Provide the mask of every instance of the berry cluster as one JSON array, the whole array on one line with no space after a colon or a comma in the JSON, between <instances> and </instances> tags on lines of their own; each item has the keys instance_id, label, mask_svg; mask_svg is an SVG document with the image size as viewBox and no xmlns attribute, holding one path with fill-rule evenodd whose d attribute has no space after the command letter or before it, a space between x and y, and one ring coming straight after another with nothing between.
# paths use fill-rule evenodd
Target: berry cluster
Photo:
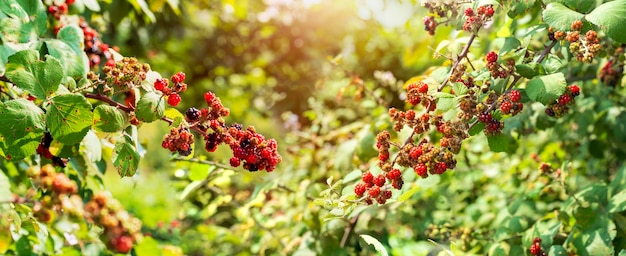
<instances>
[{"instance_id":1,"label":"berry cluster","mask_svg":"<svg viewBox=\"0 0 626 256\"><path fill-rule=\"evenodd\" d=\"M547 254L542 250L541 245L541 238L537 237L535 237L532 242L532 244L530 248L530 254L534 256L546 256Z\"/></svg>"},{"instance_id":2,"label":"berry cluster","mask_svg":"<svg viewBox=\"0 0 626 256\"><path fill-rule=\"evenodd\" d=\"M601 46L598 39L596 31L590 30L581 35L582 31L583 23L579 20L574 20L570 26L571 30L566 33L562 31L557 31L553 33L554 40L561 40L565 39L570 43L569 48L570 52L573 53L578 61L589 63L592 61L595 56L597 56L601 49Z\"/></svg>"},{"instance_id":3,"label":"berry cluster","mask_svg":"<svg viewBox=\"0 0 626 256\"><path fill-rule=\"evenodd\" d=\"M179 72L171 76L172 86L170 86L169 80L161 78L157 79L153 84L155 90L162 92L163 94L167 96L167 103L172 106L176 106L180 103L181 99L179 93L185 92L188 86L184 82L186 76L184 72Z\"/></svg>"},{"instance_id":4,"label":"berry cluster","mask_svg":"<svg viewBox=\"0 0 626 256\"><path fill-rule=\"evenodd\" d=\"M98 32L94 29L90 27L88 23L81 17L79 25L83 32L84 36L84 50L88 57L91 69L92 68L99 66L103 57L106 59L105 66L111 67L115 67L115 62L111 53L109 50L109 45L102 42L101 41L98 36Z\"/></svg>"},{"instance_id":5,"label":"berry cluster","mask_svg":"<svg viewBox=\"0 0 626 256\"><path fill-rule=\"evenodd\" d=\"M78 189L76 182L70 179L63 173L57 173L52 165L48 164L38 169L36 167L32 167L27 171L34 184L39 185L44 192L41 199L36 202L33 208L34 216L40 221L46 223L51 222L53 214L63 212L71 214L78 217L82 215L82 199L77 195Z\"/></svg>"},{"instance_id":6,"label":"berry cluster","mask_svg":"<svg viewBox=\"0 0 626 256\"><path fill-rule=\"evenodd\" d=\"M362 174L362 183L356 184L354 190L355 194L359 197L363 197L365 194L365 202L368 204L372 204L374 200L380 204L385 204L388 199L392 197L392 193L388 186L384 186L388 179L397 184L401 187L403 182L402 180L401 173L398 169L393 169L385 175L379 174L375 176L369 171Z\"/></svg>"},{"instance_id":7,"label":"berry cluster","mask_svg":"<svg viewBox=\"0 0 626 256\"><path fill-rule=\"evenodd\" d=\"M441 24L446 24L450 22L450 19L447 19L440 23L435 20L435 17L443 18L446 17L454 17L458 16L461 5L456 1L444 1L430 0L422 1L422 6L428 9L428 12L433 15L427 16L423 19L425 29L430 35L434 35L436 27Z\"/></svg>"},{"instance_id":8,"label":"berry cluster","mask_svg":"<svg viewBox=\"0 0 626 256\"><path fill-rule=\"evenodd\" d=\"M68 5L69 5L73 4L74 0L66 0L65 2L59 3L55 2L50 5L47 10L49 14L53 16L55 20L60 20L62 17L68 13Z\"/></svg>"},{"instance_id":9,"label":"berry cluster","mask_svg":"<svg viewBox=\"0 0 626 256\"><path fill-rule=\"evenodd\" d=\"M105 241L109 249L119 253L129 253L135 242L141 235L141 221L131 215L121 207L120 203L109 195L103 192L99 192L94 195L90 201L85 204L85 216L91 223L95 223L105 229L100 237Z\"/></svg>"},{"instance_id":10,"label":"berry cluster","mask_svg":"<svg viewBox=\"0 0 626 256\"><path fill-rule=\"evenodd\" d=\"M273 139L265 139L263 135L257 133L253 127L249 127L245 130L242 130L240 125L233 125L228 130L228 137L232 137L225 141L230 147L234 155L230 160L231 166L236 167L244 160L243 168L253 172L259 170L265 170L268 172L274 171L276 165L282 161L282 159L277 150L277 142Z\"/></svg>"},{"instance_id":11,"label":"berry cluster","mask_svg":"<svg viewBox=\"0 0 626 256\"><path fill-rule=\"evenodd\" d=\"M436 100L432 95L428 95L429 85L420 81L418 82L412 83L408 85L407 90L406 102L407 102L414 106L420 104L420 103L428 108L429 111L432 111L436 109Z\"/></svg>"},{"instance_id":12,"label":"berry cluster","mask_svg":"<svg viewBox=\"0 0 626 256\"><path fill-rule=\"evenodd\" d=\"M104 77L104 83L100 83L100 77L92 72L87 77L95 84L101 84L102 88L97 88L103 93L110 95L116 92L129 92L137 86L135 85L140 85L146 78L147 72L150 72L150 66L144 63L140 63L136 58L126 57L112 66L105 66L102 70ZM116 88L112 88L108 85L112 85ZM134 99L131 103L134 105Z\"/></svg>"},{"instance_id":13,"label":"berry cluster","mask_svg":"<svg viewBox=\"0 0 626 256\"><path fill-rule=\"evenodd\" d=\"M500 105L500 109L501 113L506 115L510 114L514 116L520 113L523 109L523 103L519 102L521 101L521 95L520 91L516 90L513 90L509 93L499 97L498 102L499 107Z\"/></svg>"},{"instance_id":14,"label":"berry cluster","mask_svg":"<svg viewBox=\"0 0 626 256\"><path fill-rule=\"evenodd\" d=\"M619 47L616 52L615 57L608 61L600 70L598 77L602 83L609 86L614 87L620 83L624 74L624 62L623 58L618 57L624 54L624 47Z\"/></svg>"},{"instance_id":15,"label":"berry cluster","mask_svg":"<svg viewBox=\"0 0 626 256\"><path fill-rule=\"evenodd\" d=\"M492 78L505 78L512 74L515 70L515 59L507 59L504 66L497 62L499 55L492 51L487 54L485 58L487 62L486 67L488 71L490 71Z\"/></svg>"},{"instance_id":16,"label":"berry cluster","mask_svg":"<svg viewBox=\"0 0 626 256\"><path fill-rule=\"evenodd\" d=\"M555 102L551 104L546 108L545 113L549 116L555 117L559 118L569 111L569 105L573 105L575 101L574 98L580 95L580 88L576 85L571 85L566 88L566 92L559 97Z\"/></svg>"},{"instance_id":17,"label":"berry cluster","mask_svg":"<svg viewBox=\"0 0 626 256\"><path fill-rule=\"evenodd\" d=\"M36 150L36 153L40 155L42 157L48 159L50 159L54 165L59 166L63 168L67 166L67 163L68 159L60 158L62 157L55 156L51 153L49 149L53 140L53 138L49 132L45 132L43 138L42 136L42 140L38 146Z\"/></svg>"},{"instance_id":18,"label":"berry cluster","mask_svg":"<svg viewBox=\"0 0 626 256\"><path fill-rule=\"evenodd\" d=\"M98 36L98 32L94 29L90 27L83 17L80 17L77 25L82 29L84 37L84 50L88 57L90 66L91 68L98 67L101 62L101 58L106 58L105 66L114 66L115 62L111 53L109 50L109 45L101 42ZM75 0L67 0L63 3L59 3L58 1L54 1L53 4L48 7L48 12L54 19L54 35L57 35L61 28L77 20L67 18L68 10L68 6L73 4Z\"/></svg>"},{"instance_id":19,"label":"berry cluster","mask_svg":"<svg viewBox=\"0 0 626 256\"><path fill-rule=\"evenodd\" d=\"M162 147L167 149L173 152L177 152L182 156L187 156L191 154L192 150L192 145L194 141L194 136L190 132L188 128L182 125L177 128L171 128L170 133L165 136L162 142Z\"/></svg>"},{"instance_id":20,"label":"berry cluster","mask_svg":"<svg viewBox=\"0 0 626 256\"><path fill-rule=\"evenodd\" d=\"M493 16L495 11L491 5L483 6L478 7L475 11L471 8L467 8L464 13L466 17L465 22L463 26L463 30L473 33L477 31L483 26L484 26L487 21L491 20L492 16Z\"/></svg>"}]
</instances>

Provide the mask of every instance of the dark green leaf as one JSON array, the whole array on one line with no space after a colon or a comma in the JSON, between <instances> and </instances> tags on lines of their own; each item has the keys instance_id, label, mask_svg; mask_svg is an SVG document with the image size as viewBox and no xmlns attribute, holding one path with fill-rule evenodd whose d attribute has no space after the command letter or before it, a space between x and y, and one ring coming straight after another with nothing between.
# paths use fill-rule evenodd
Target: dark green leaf
<instances>
[{"instance_id":1,"label":"dark green leaf","mask_svg":"<svg viewBox=\"0 0 626 256\"><path fill-rule=\"evenodd\" d=\"M152 122L158 120L164 116L165 105L164 101L164 97L154 92L146 92L140 99L137 104L136 111L136 116L139 121L146 122Z\"/></svg>"},{"instance_id":2,"label":"dark green leaf","mask_svg":"<svg viewBox=\"0 0 626 256\"><path fill-rule=\"evenodd\" d=\"M386 256L388 255L388 253L386 249L382 243L375 238L369 235L363 234L359 236L368 244L371 245L375 246L374 247L381 255Z\"/></svg>"},{"instance_id":3,"label":"dark green leaf","mask_svg":"<svg viewBox=\"0 0 626 256\"><path fill-rule=\"evenodd\" d=\"M570 30L571 25L573 21L578 20L583 21L584 15L572 10L560 3L551 3L546 6L543 12L543 16L544 20L548 25L556 30L561 31L566 31Z\"/></svg>"},{"instance_id":4,"label":"dark green leaf","mask_svg":"<svg viewBox=\"0 0 626 256\"><path fill-rule=\"evenodd\" d=\"M593 11L585 16L587 20L588 20L595 25L600 27L606 34L614 40L621 43L626 43L626 34L624 31L624 27L626 27L626 0L615 0L603 4L594 9Z\"/></svg>"},{"instance_id":5,"label":"dark green leaf","mask_svg":"<svg viewBox=\"0 0 626 256\"><path fill-rule=\"evenodd\" d=\"M618 193L611 197L611 199L609 200L607 208L610 213L620 212L626 210L626 190L625 190Z\"/></svg>"},{"instance_id":6,"label":"dark green leaf","mask_svg":"<svg viewBox=\"0 0 626 256\"><path fill-rule=\"evenodd\" d=\"M44 61L39 60L39 52L32 50L23 50L13 55L8 58L9 62L6 67L7 71L6 74L10 81L29 93L38 98L46 98L54 94L64 76L63 68L58 60L51 56L46 56L46 60Z\"/></svg>"},{"instance_id":7,"label":"dark green leaf","mask_svg":"<svg viewBox=\"0 0 626 256\"><path fill-rule=\"evenodd\" d=\"M536 64L532 63L534 64L520 64L516 65L516 72L522 76L523 77L528 79L532 78L537 75L537 71L536 73L535 68Z\"/></svg>"},{"instance_id":8,"label":"dark green leaf","mask_svg":"<svg viewBox=\"0 0 626 256\"><path fill-rule=\"evenodd\" d=\"M542 62L542 66L545 68L545 72L549 74L558 72L568 64L562 61L562 59L556 56L552 55L548 55L546 59Z\"/></svg>"},{"instance_id":9,"label":"dark green leaf","mask_svg":"<svg viewBox=\"0 0 626 256\"><path fill-rule=\"evenodd\" d=\"M31 102L24 99L16 99L0 104L0 135L4 138L0 140L4 142L5 147L4 151L7 158L14 159L21 159L27 156L34 154L44 132L44 113L41 109Z\"/></svg>"},{"instance_id":10,"label":"dark green leaf","mask_svg":"<svg viewBox=\"0 0 626 256\"><path fill-rule=\"evenodd\" d=\"M468 133L469 133L470 137L471 136L477 135L479 133L486 127L485 123L479 122L471 128Z\"/></svg>"},{"instance_id":11,"label":"dark green leaf","mask_svg":"<svg viewBox=\"0 0 626 256\"><path fill-rule=\"evenodd\" d=\"M138 168L140 157L135 147L135 143L129 135L124 134L116 144L113 151L112 161L120 176L125 177L125 176L129 177L133 176L136 172Z\"/></svg>"},{"instance_id":12,"label":"dark green leaf","mask_svg":"<svg viewBox=\"0 0 626 256\"><path fill-rule=\"evenodd\" d=\"M565 92L566 88L566 81L564 75L561 73L556 73L548 75L536 77L528 82L526 92L531 100L540 102L544 105L548 105L555 101L561 95Z\"/></svg>"},{"instance_id":13,"label":"dark green leaf","mask_svg":"<svg viewBox=\"0 0 626 256\"><path fill-rule=\"evenodd\" d=\"M506 152L508 148L509 144L509 140L507 135L502 134L498 134L500 135L491 136L487 136L489 146L491 151L496 152Z\"/></svg>"},{"instance_id":14,"label":"dark green leaf","mask_svg":"<svg viewBox=\"0 0 626 256\"><path fill-rule=\"evenodd\" d=\"M115 107L107 105L99 105L94 109L93 122L93 126L97 131L108 132L115 132L122 131L126 125L126 115L122 111Z\"/></svg>"},{"instance_id":15,"label":"dark green leaf","mask_svg":"<svg viewBox=\"0 0 626 256\"><path fill-rule=\"evenodd\" d=\"M517 50L521 45L521 43L517 38L513 37L506 37L508 38L504 38L504 43L498 54L501 56L502 56L509 52Z\"/></svg>"},{"instance_id":16,"label":"dark green leaf","mask_svg":"<svg viewBox=\"0 0 626 256\"><path fill-rule=\"evenodd\" d=\"M79 94L66 94L53 97L47 104L48 111L46 115L46 123L53 138L61 143L68 145L78 144L90 129L93 118L92 107L88 100L83 96Z\"/></svg>"}]
</instances>

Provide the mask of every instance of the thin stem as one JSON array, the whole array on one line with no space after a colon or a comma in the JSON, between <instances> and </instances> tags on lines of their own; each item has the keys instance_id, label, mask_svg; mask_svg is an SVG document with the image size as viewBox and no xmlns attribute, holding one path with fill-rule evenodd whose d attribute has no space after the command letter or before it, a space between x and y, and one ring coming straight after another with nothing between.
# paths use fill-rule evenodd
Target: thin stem
<instances>
[{"instance_id":1,"label":"thin stem","mask_svg":"<svg viewBox=\"0 0 626 256\"><path fill-rule=\"evenodd\" d=\"M279 184L278 186L277 184L277 188L281 189L290 193L296 193L296 191L284 185ZM314 198L313 197L309 195L305 195L308 200L313 201L316 199Z\"/></svg>"},{"instance_id":2,"label":"thin stem","mask_svg":"<svg viewBox=\"0 0 626 256\"><path fill-rule=\"evenodd\" d=\"M198 163L216 166L224 169L237 170L237 168L232 167L232 166L208 160L203 160L195 158L188 159L181 157L176 157L172 159L176 161L187 162Z\"/></svg>"},{"instance_id":3,"label":"thin stem","mask_svg":"<svg viewBox=\"0 0 626 256\"><path fill-rule=\"evenodd\" d=\"M340 243L340 247L343 248L344 248L351 235L352 234L357 223L361 213L359 213L351 219L348 226L346 226L344 233L344 234Z\"/></svg>"},{"instance_id":4,"label":"thin stem","mask_svg":"<svg viewBox=\"0 0 626 256\"><path fill-rule=\"evenodd\" d=\"M473 33L469 39L467 44L466 45L463 49L461 53L457 58L454 63L450 71L443 82L442 83L438 88L438 91L441 91L449 81L450 77L454 72L459 65L462 60L462 59L466 58L469 51L469 49L477 35L476 36L476 32L474 33Z\"/></svg>"},{"instance_id":5,"label":"thin stem","mask_svg":"<svg viewBox=\"0 0 626 256\"><path fill-rule=\"evenodd\" d=\"M86 93L82 94L87 98L95 99L106 103L110 105L118 108L126 112L130 112L134 111L134 108L122 104L117 102L106 96L101 94Z\"/></svg>"}]
</instances>

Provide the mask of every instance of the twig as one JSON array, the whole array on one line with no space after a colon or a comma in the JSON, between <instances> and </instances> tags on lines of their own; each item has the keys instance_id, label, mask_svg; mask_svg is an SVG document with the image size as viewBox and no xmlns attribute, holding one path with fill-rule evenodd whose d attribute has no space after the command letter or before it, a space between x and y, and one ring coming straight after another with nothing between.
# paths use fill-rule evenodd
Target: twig
<instances>
[{"instance_id":1,"label":"twig","mask_svg":"<svg viewBox=\"0 0 626 256\"><path fill-rule=\"evenodd\" d=\"M195 158L188 159L181 157L176 157L172 159L176 161L186 162L199 163L203 164L212 165L223 169L238 170L238 169L231 166L216 162L207 160L203 160Z\"/></svg>"},{"instance_id":2,"label":"twig","mask_svg":"<svg viewBox=\"0 0 626 256\"><path fill-rule=\"evenodd\" d=\"M134 111L134 108L127 106L115 101L108 97L104 95L101 94L87 93L82 94L87 98L95 99L106 103L110 105L118 108L126 112L130 112Z\"/></svg>"},{"instance_id":3,"label":"twig","mask_svg":"<svg viewBox=\"0 0 626 256\"><path fill-rule=\"evenodd\" d=\"M450 77L454 72L459 65L462 59L466 58L469 51L469 49L473 42L476 37L476 33L477 32L473 33L469 39L467 44L466 45L463 49L460 55L458 56L445 79L440 86L439 86L437 91L441 91L449 81Z\"/></svg>"},{"instance_id":4,"label":"twig","mask_svg":"<svg viewBox=\"0 0 626 256\"><path fill-rule=\"evenodd\" d=\"M345 229L344 234L340 243L340 247L343 248L344 248L352 233L357 223L361 213L359 213L353 217L350 221L348 226Z\"/></svg>"}]
</instances>

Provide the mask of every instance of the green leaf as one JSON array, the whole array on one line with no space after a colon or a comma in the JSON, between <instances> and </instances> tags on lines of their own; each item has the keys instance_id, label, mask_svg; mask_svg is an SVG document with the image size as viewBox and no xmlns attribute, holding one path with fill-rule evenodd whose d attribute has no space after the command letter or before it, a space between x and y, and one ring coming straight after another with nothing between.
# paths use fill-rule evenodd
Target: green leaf
<instances>
[{"instance_id":1,"label":"green leaf","mask_svg":"<svg viewBox=\"0 0 626 256\"><path fill-rule=\"evenodd\" d=\"M47 13L42 1L32 0L21 0L17 1L13 0L4 0L0 6L1 15L0 16L0 37L4 43L23 43L36 40L46 32Z\"/></svg>"},{"instance_id":2,"label":"green leaf","mask_svg":"<svg viewBox=\"0 0 626 256\"><path fill-rule=\"evenodd\" d=\"M399 196L398 199L399 202L403 202L411 198L416 192L420 190L420 187L418 186L413 186L412 188L406 191Z\"/></svg>"},{"instance_id":3,"label":"green leaf","mask_svg":"<svg viewBox=\"0 0 626 256\"><path fill-rule=\"evenodd\" d=\"M375 238L371 236L366 234L363 234L359 236L368 244L371 245L375 246L374 247L381 255L386 256L388 255L388 253L386 249L382 243Z\"/></svg>"},{"instance_id":4,"label":"green leaf","mask_svg":"<svg viewBox=\"0 0 626 256\"><path fill-rule=\"evenodd\" d=\"M93 122L93 126L97 131L108 132L118 132L123 130L127 123L126 116L122 111L115 107L107 105L99 105L94 109Z\"/></svg>"},{"instance_id":5,"label":"green leaf","mask_svg":"<svg viewBox=\"0 0 626 256\"><path fill-rule=\"evenodd\" d=\"M503 40L505 40L504 43L499 52L499 55L502 56L509 52L517 50L521 45L521 43L517 38L513 37L508 37Z\"/></svg>"},{"instance_id":6,"label":"green leaf","mask_svg":"<svg viewBox=\"0 0 626 256\"><path fill-rule=\"evenodd\" d=\"M483 131L486 126L486 124L482 122L479 122L471 128L468 132L470 136L472 136L476 135L482 131Z\"/></svg>"},{"instance_id":7,"label":"green leaf","mask_svg":"<svg viewBox=\"0 0 626 256\"><path fill-rule=\"evenodd\" d=\"M84 43L84 34L81 28L76 25L67 25L61 28L57 34L57 38L64 42L76 52L83 52L82 44Z\"/></svg>"},{"instance_id":8,"label":"green leaf","mask_svg":"<svg viewBox=\"0 0 626 256\"><path fill-rule=\"evenodd\" d=\"M160 95L154 92L146 92L140 99L137 104L136 111L135 109L137 120L144 122L152 122L158 120L164 116L165 105L164 98Z\"/></svg>"},{"instance_id":9,"label":"green leaf","mask_svg":"<svg viewBox=\"0 0 626 256\"><path fill-rule=\"evenodd\" d=\"M608 208L609 213L621 212L622 211L626 210L626 190L625 190L616 194L609 200L607 208Z\"/></svg>"},{"instance_id":10,"label":"green leaf","mask_svg":"<svg viewBox=\"0 0 626 256\"><path fill-rule=\"evenodd\" d=\"M125 177L129 177L133 176L136 172L138 168L140 157L135 147L135 143L129 135L124 134L120 140L118 140L113 150L112 161L120 176Z\"/></svg>"},{"instance_id":11,"label":"green leaf","mask_svg":"<svg viewBox=\"0 0 626 256\"><path fill-rule=\"evenodd\" d=\"M506 152L508 148L509 144L509 140L507 135L502 134L498 134L500 135L491 136L487 136L489 146L491 151L496 152Z\"/></svg>"},{"instance_id":12,"label":"green leaf","mask_svg":"<svg viewBox=\"0 0 626 256\"><path fill-rule=\"evenodd\" d=\"M82 149L83 147L83 152L86 159L87 160L93 163L100 161L102 158L102 146L100 140L100 138L91 130L90 130L85 137L81 143Z\"/></svg>"},{"instance_id":13,"label":"green leaf","mask_svg":"<svg viewBox=\"0 0 626 256\"><path fill-rule=\"evenodd\" d=\"M563 246L559 245L552 245L549 250L549 251L548 255L561 256L566 256L570 255L566 249Z\"/></svg>"},{"instance_id":14,"label":"green leaf","mask_svg":"<svg viewBox=\"0 0 626 256\"><path fill-rule=\"evenodd\" d=\"M84 4L87 8L93 12L98 12L100 11L100 7L97 0L82 0Z\"/></svg>"},{"instance_id":15,"label":"green leaf","mask_svg":"<svg viewBox=\"0 0 626 256\"><path fill-rule=\"evenodd\" d=\"M564 75L561 73L556 73L548 75L536 77L528 82L527 86L526 91L528 95L531 100L540 102L544 105L548 105L552 103L556 100L565 92L566 88L566 81Z\"/></svg>"},{"instance_id":16,"label":"green leaf","mask_svg":"<svg viewBox=\"0 0 626 256\"><path fill-rule=\"evenodd\" d=\"M83 96L79 94L64 94L52 98L47 104L48 111L46 115L46 123L51 134L54 139L66 145L72 145L80 143L90 129L93 118L92 107L88 100Z\"/></svg>"},{"instance_id":17,"label":"green leaf","mask_svg":"<svg viewBox=\"0 0 626 256\"><path fill-rule=\"evenodd\" d=\"M7 70L6 75L9 79L14 84L38 98L46 98L54 94L64 76L63 68L58 60L51 56L47 55L45 61L39 60L39 52L32 50L23 50L13 55L8 58Z\"/></svg>"},{"instance_id":18,"label":"green leaf","mask_svg":"<svg viewBox=\"0 0 626 256\"><path fill-rule=\"evenodd\" d=\"M545 68L545 72L549 73L549 74L558 72L559 71L567 65L567 63L565 62L560 58L556 56L552 55L548 55L546 59L542 62L543 67Z\"/></svg>"},{"instance_id":19,"label":"green leaf","mask_svg":"<svg viewBox=\"0 0 626 256\"><path fill-rule=\"evenodd\" d=\"M626 0L615 0L603 4L594 9L593 11L585 16L590 22L599 27L610 37L614 40L621 43L626 43L626 33L624 33L624 27L626 27Z\"/></svg>"},{"instance_id":20,"label":"green leaf","mask_svg":"<svg viewBox=\"0 0 626 256\"><path fill-rule=\"evenodd\" d=\"M536 64L534 63L532 64L520 64L516 65L515 69L517 73L521 75L523 77L528 79L532 78L537 75L537 71L536 73L535 68Z\"/></svg>"},{"instance_id":21,"label":"green leaf","mask_svg":"<svg viewBox=\"0 0 626 256\"><path fill-rule=\"evenodd\" d=\"M33 103L24 99L16 99L4 103L0 103L0 132L1 137L0 141L4 141L4 152L7 159L21 159L27 156L34 154L44 132L44 112L37 106Z\"/></svg>"},{"instance_id":22,"label":"green leaf","mask_svg":"<svg viewBox=\"0 0 626 256\"><path fill-rule=\"evenodd\" d=\"M466 85L460 82L456 82L454 83L453 84L453 89L456 95L459 96L465 95L467 92L468 90Z\"/></svg>"},{"instance_id":23,"label":"green leaf","mask_svg":"<svg viewBox=\"0 0 626 256\"><path fill-rule=\"evenodd\" d=\"M164 115L168 118L173 120L173 123L170 125L177 128L184 119L184 115L181 112L174 108L169 108L165 110Z\"/></svg>"},{"instance_id":24,"label":"green leaf","mask_svg":"<svg viewBox=\"0 0 626 256\"><path fill-rule=\"evenodd\" d=\"M578 20L583 21L584 15L570 9L564 5L560 3L551 3L546 6L543 12L543 16L544 20L548 25L556 30L561 31L566 31L570 30L571 25L573 21Z\"/></svg>"},{"instance_id":25,"label":"green leaf","mask_svg":"<svg viewBox=\"0 0 626 256\"><path fill-rule=\"evenodd\" d=\"M45 42L49 54L57 58L62 65L66 74L64 74L78 80L85 77L89 70L89 61L87 56L81 48L75 48L63 41L55 39L50 39Z\"/></svg>"},{"instance_id":26,"label":"green leaf","mask_svg":"<svg viewBox=\"0 0 626 256\"><path fill-rule=\"evenodd\" d=\"M8 61L8 57L14 54L16 51L10 47L9 47L6 45L0 45L0 76L3 76L6 70L6 65Z\"/></svg>"}]
</instances>

